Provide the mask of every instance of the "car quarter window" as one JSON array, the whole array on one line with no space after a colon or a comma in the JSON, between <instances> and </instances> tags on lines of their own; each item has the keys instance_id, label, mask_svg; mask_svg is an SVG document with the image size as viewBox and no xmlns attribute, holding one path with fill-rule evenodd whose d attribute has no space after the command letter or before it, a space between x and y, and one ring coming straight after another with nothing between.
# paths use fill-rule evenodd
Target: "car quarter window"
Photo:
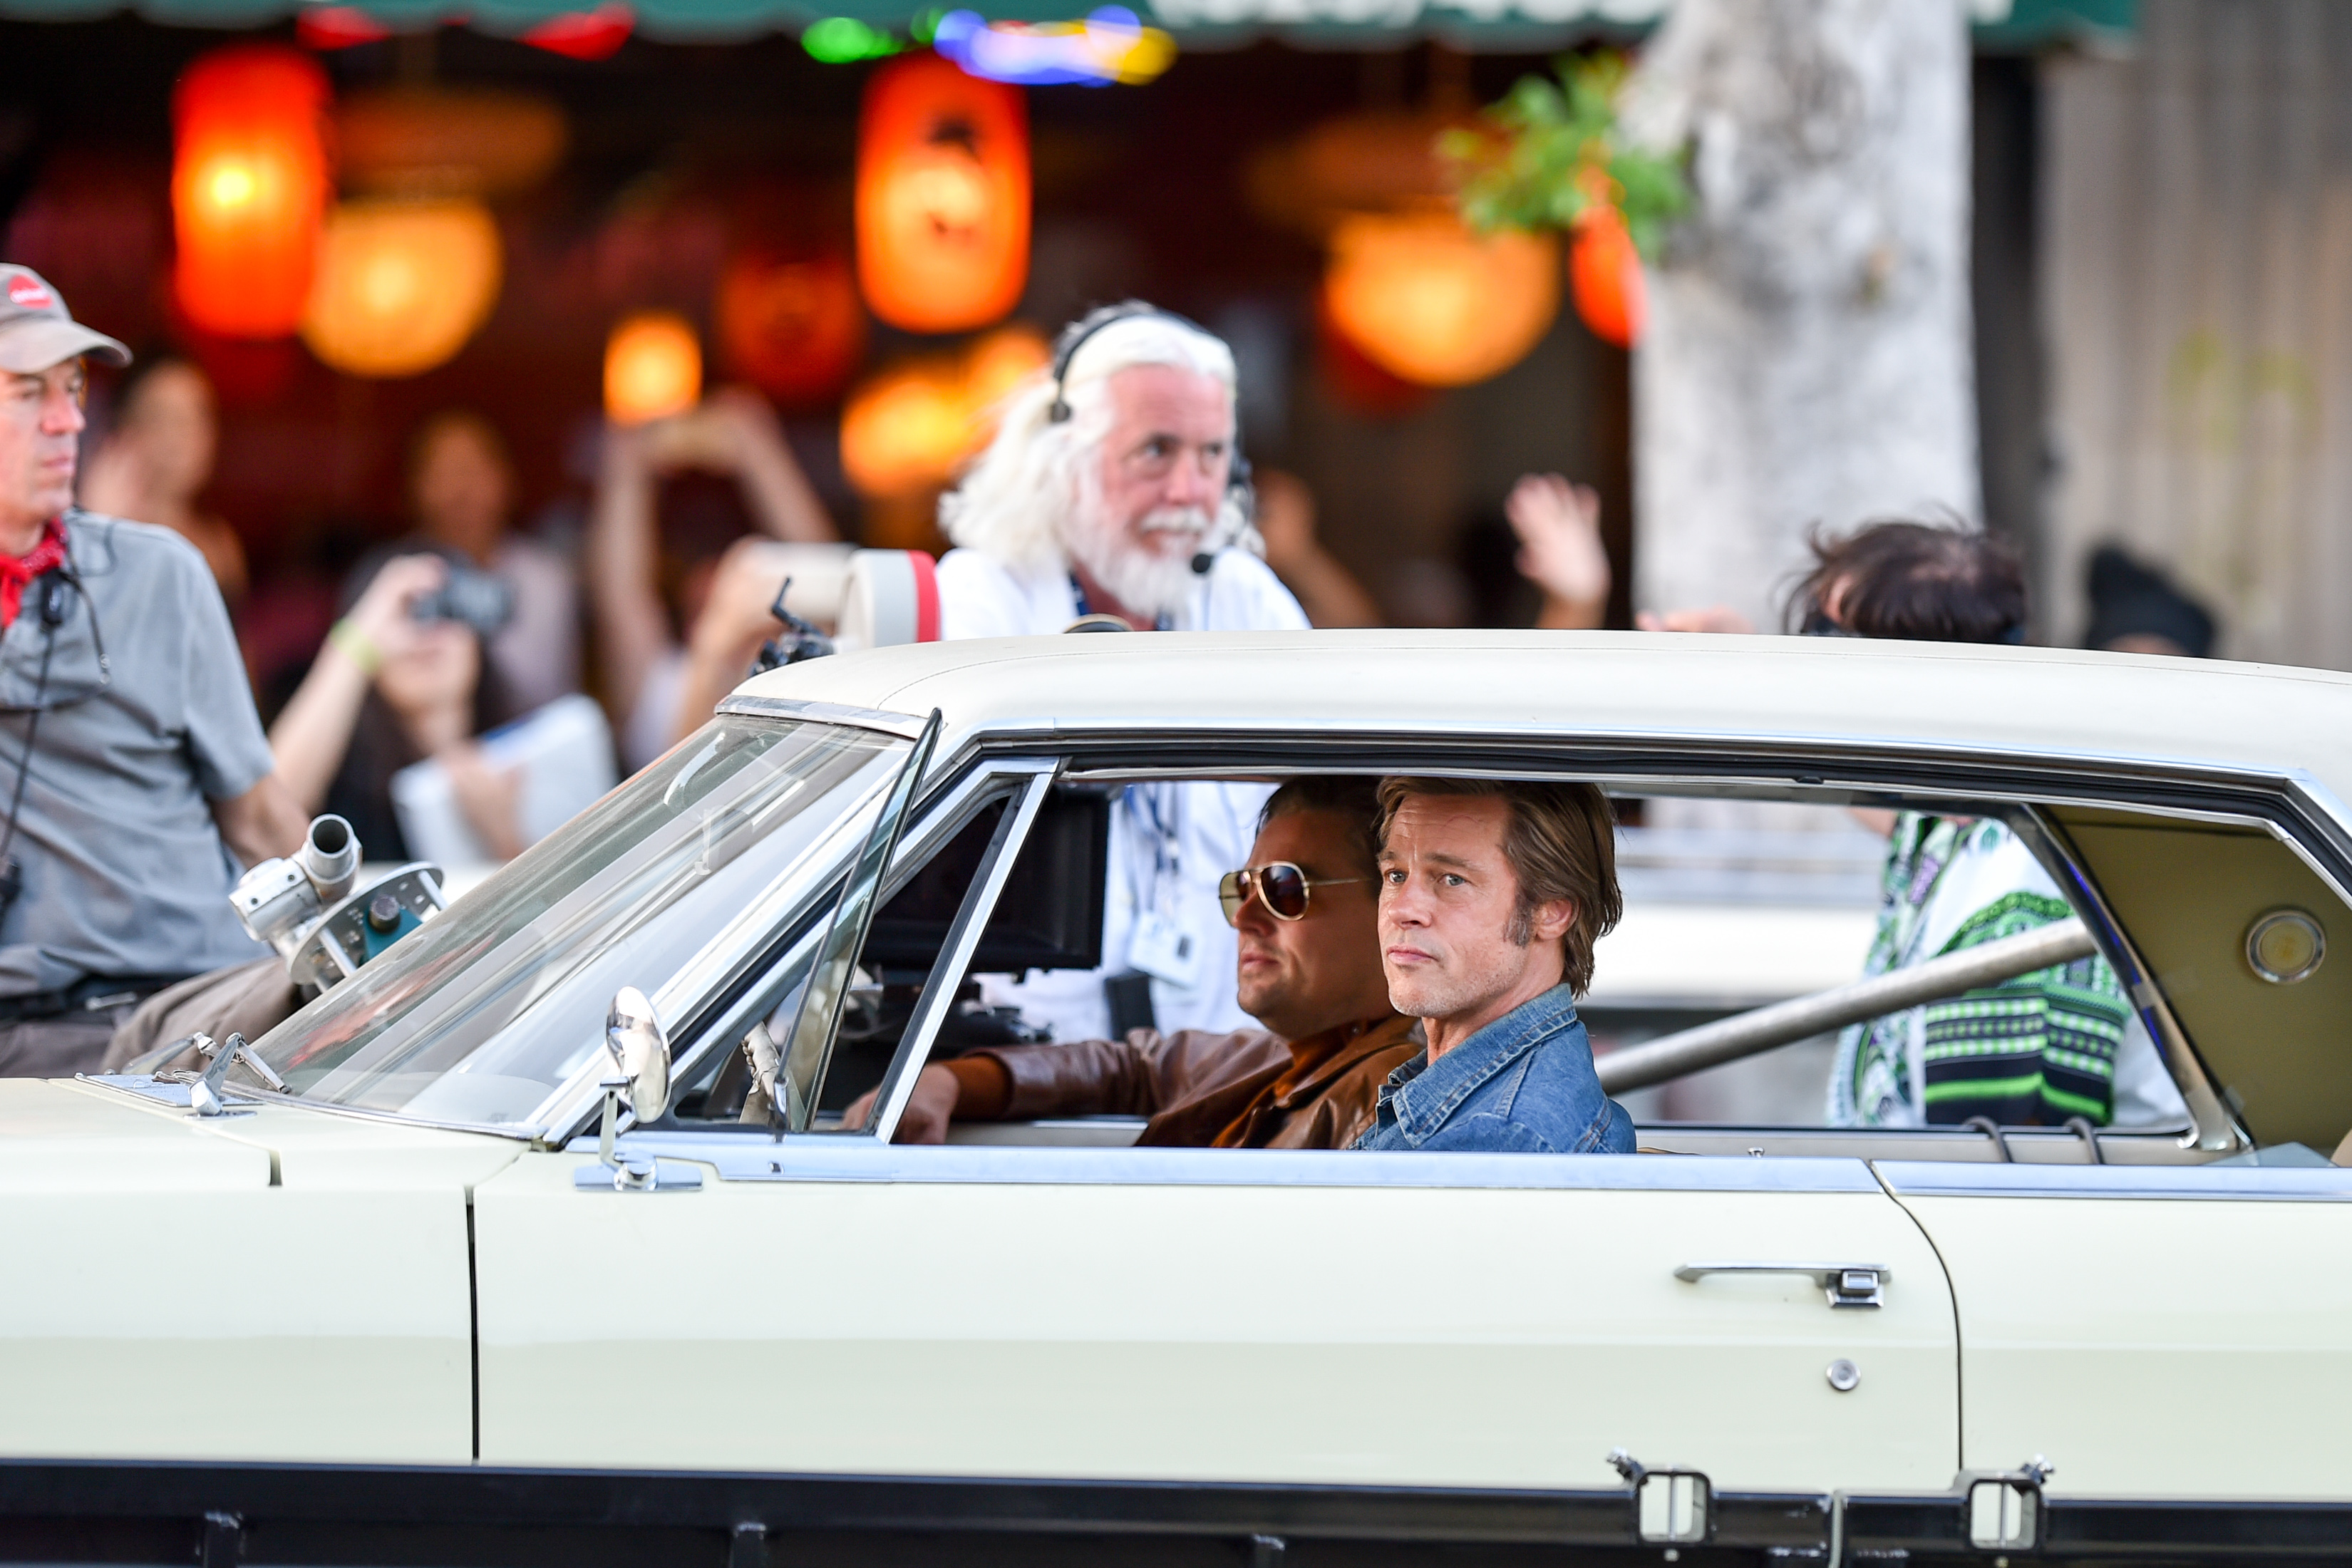
<instances>
[{"instance_id":1,"label":"car quarter window","mask_svg":"<svg viewBox=\"0 0 2352 1568\"><path fill-rule=\"evenodd\" d=\"M2336 950L2338 939L2352 939L2344 902L2303 858L2264 826L2157 819L2098 808L2058 806L2048 813L2123 928L2243 1125L2263 1143L2296 1143L2332 1153L2352 1131L2352 1074L2343 1070L2352 1036L2352 968Z\"/></svg>"}]
</instances>

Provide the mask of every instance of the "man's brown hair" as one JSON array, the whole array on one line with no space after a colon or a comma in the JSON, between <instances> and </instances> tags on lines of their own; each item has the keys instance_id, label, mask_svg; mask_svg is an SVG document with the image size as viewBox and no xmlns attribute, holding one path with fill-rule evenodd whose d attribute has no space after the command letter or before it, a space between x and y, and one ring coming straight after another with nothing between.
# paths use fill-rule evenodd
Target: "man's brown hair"
<instances>
[{"instance_id":1,"label":"man's brown hair","mask_svg":"<svg viewBox=\"0 0 2352 1568\"><path fill-rule=\"evenodd\" d=\"M1622 918L1622 900L1614 868L1613 811L1602 791L1590 784L1437 777L1392 776L1381 781L1378 837L1384 847L1396 813L1408 795L1499 797L1511 808L1502 847L1517 881L1517 900L1508 936L1522 947L1531 941L1534 907L1554 900L1568 900L1574 904L1574 920L1563 937L1565 979L1574 994L1582 995L1592 984L1595 945Z\"/></svg>"},{"instance_id":2,"label":"man's brown hair","mask_svg":"<svg viewBox=\"0 0 2352 1568\"><path fill-rule=\"evenodd\" d=\"M1278 817L1307 813L1328 814L1345 819L1351 825L1348 841L1351 858L1366 877L1376 879L1382 809L1376 794L1380 780L1369 775L1306 775L1287 780L1266 799L1259 816L1259 832Z\"/></svg>"}]
</instances>

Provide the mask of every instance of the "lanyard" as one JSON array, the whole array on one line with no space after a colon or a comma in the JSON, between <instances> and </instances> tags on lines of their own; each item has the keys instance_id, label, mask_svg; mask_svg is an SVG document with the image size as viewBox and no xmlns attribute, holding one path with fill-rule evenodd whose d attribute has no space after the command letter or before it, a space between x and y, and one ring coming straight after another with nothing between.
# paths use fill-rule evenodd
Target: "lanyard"
<instances>
[{"instance_id":1,"label":"lanyard","mask_svg":"<svg viewBox=\"0 0 2352 1568\"><path fill-rule=\"evenodd\" d=\"M1129 784L1122 793L1122 803L1132 845L1129 878L1139 911L1160 909L1163 899L1168 899L1167 913L1175 912L1174 892L1181 872L1181 837L1179 786L1170 782L1150 784ZM1150 857L1149 880L1142 877L1147 849Z\"/></svg>"}]
</instances>

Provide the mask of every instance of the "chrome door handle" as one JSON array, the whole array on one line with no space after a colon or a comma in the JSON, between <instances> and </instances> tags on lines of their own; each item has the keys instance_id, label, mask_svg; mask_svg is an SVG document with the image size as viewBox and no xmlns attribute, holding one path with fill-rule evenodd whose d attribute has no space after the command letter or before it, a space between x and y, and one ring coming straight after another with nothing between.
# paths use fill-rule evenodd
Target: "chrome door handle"
<instances>
[{"instance_id":1,"label":"chrome door handle","mask_svg":"<svg viewBox=\"0 0 2352 1568\"><path fill-rule=\"evenodd\" d=\"M1884 1306L1883 1285L1891 1276L1891 1270L1879 1264L1838 1264L1739 1261L1691 1263L1675 1269L1675 1279L1693 1283L1708 1274L1797 1274L1813 1278L1823 1289L1831 1308L1875 1309Z\"/></svg>"}]
</instances>

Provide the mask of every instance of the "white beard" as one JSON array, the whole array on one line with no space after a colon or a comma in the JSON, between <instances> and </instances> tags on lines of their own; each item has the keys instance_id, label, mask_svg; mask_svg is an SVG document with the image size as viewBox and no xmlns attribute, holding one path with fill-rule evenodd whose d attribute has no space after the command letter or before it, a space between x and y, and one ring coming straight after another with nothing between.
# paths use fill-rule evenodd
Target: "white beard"
<instances>
[{"instance_id":1,"label":"white beard","mask_svg":"<svg viewBox=\"0 0 2352 1568\"><path fill-rule=\"evenodd\" d=\"M1083 500L1066 542L1076 561L1096 583L1131 612L1153 616L1171 615L1184 606L1197 575L1191 566L1193 555L1206 545L1216 520L1209 510L1198 508L1162 508L1146 516L1139 530L1148 535L1176 536L1183 545L1176 553L1165 555L1139 547L1122 521L1104 516L1098 502L1090 495Z\"/></svg>"}]
</instances>

